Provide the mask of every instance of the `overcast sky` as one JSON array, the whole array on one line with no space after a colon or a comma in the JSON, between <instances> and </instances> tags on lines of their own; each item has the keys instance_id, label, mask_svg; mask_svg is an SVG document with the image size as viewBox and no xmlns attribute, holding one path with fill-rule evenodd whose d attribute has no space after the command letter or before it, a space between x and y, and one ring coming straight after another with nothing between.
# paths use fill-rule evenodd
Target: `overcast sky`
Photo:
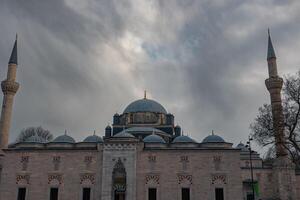
<instances>
[{"instance_id":1,"label":"overcast sky","mask_svg":"<svg viewBox=\"0 0 300 200\"><path fill-rule=\"evenodd\" d=\"M103 135L105 126L112 122L113 113L121 113L130 102L143 97L143 91L148 90L148 97L157 100L170 112L175 115L175 121L181 126L185 133L194 138L199 142L213 130L227 141L235 143L246 140L249 133L249 125L257 114L258 107L270 100L263 81L267 78L266 52L267 46L267 28L270 27L273 41L278 60L279 72L282 75L296 72L300 66L300 11L300 0L255 0L251 1L239 0L176 0L161 1L147 0L118 1L108 0L53 0L49 1L31 0L0 0L0 79L5 80L8 60L12 49L16 31L18 35L19 66L17 74L20 88L15 98L10 141L14 141L21 129L30 126L41 126L49 130L56 136L62 134L66 128L69 134L79 141L92 134L95 129L99 135Z\"/></svg>"}]
</instances>

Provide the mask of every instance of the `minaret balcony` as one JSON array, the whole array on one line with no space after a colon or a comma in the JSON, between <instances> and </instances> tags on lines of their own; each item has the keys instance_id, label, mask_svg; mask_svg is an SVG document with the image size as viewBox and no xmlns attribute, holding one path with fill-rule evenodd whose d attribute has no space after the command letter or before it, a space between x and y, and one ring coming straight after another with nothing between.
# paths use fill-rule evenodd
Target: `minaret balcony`
<instances>
[{"instance_id":1,"label":"minaret balcony","mask_svg":"<svg viewBox=\"0 0 300 200\"><path fill-rule=\"evenodd\" d=\"M14 94L18 91L19 87L19 83L11 81L6 80L1 82L1 87L4 94Z\"/></svg>"},{"instance_id":2,"label":"minaret balcony","mask_svg":"<svg viewBox=\"0 0 300 200\"><path fill-rule=\"evenodd\" d=\"M265 80L265 84L267 88L269 91L272 90L277 89L281 90L283 84L283 80L282 78L277 76L278 77L271 77Z\"/></svg>"}]
</instances>

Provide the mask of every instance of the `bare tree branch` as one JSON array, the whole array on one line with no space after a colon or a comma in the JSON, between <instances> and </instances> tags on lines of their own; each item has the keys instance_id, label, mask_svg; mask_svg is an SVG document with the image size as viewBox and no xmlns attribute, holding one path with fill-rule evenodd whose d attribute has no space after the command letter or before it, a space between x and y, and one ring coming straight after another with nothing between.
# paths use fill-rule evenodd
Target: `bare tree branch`
<instances>
[{"instance_id":1,"label":"bare tree branch","mask_svg":"<svg viewBox=\"0 0 300 200\"><path fill-rule=\"evenodd\" d=\"M300 70L294 75L289 75L284 78L283 93L283 104L284 126L285 136L286 140L285 147L288 151L292 160L297 164L300 160L300 103ZM253 138L260 146L264 147L268 146L273 149L274 149L275 140L274 135L272 112L271 105L265 104L258 109L258 114L254 120L254 122L250 124L251 134Z\"/></svg>"},{"instance_id":2,"label":"bare tree branch","mask_svg":"<svg viewBox=\"0 0 300 200\"><path fill-rule=\"evenodd\" d=\"M41 141L48 142L52 140L53 139L53 135L50 132L50 131L44 129L40 126L41 127L29 127L22 130L19 135L17 139L16 138L16 143L20 142L24 142L27 141L30 137L35 136L41 139L39 140Z\"/></svg>"}]
</instances>

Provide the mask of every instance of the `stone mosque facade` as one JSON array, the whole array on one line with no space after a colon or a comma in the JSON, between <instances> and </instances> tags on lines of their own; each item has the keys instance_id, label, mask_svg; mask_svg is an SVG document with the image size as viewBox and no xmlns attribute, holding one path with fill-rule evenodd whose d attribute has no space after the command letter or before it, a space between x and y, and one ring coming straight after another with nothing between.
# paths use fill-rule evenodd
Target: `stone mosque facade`
<instances>
[{"instance_id":1,"label":"stone mosque facade","mask_svg":"<svg viewBox=\"0 0 300 200\"><path fill-rule=\"evenodd\" d=\"M276 58L270 36L269 35L268 50L268 63L269 77L266 81L267 88L270 92L276 136L276 143L277 157L273 164L265 164L257 152L250 153L249 149L243 144L234 145L220 136L212 133L199 142L186 135L182 135L180 126L175 126L173 114L167 112L165 108L158 102L145 97L129 104L122 114L114 114L112 125L106 127L103 136L92 135L81 141L76 141L66 133L47 143L37 135L30 136L25 142L8 144L8 140L11 121L14 96L18 90L19 85L16 81L17 61L17 39L15 43L8 65L7 79L1 84L4 95L1 115L0 132L1 151L0 156L0 200L252 200L255 193L255 199L268 200L300 200L300 174L289 160L285 150L281 145L284 141L282 125L282 116L281 95L282 80L277 73ZM251 176L251 164L253 171L253 180Z\"/></svg>"}]
</instances>

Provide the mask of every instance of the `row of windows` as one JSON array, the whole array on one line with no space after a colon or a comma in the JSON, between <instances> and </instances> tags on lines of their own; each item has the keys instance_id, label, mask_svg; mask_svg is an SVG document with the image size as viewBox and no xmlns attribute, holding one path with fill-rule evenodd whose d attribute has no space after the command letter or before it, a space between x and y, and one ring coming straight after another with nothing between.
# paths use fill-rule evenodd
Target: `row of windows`
<instances>
[{"instance_id":1,"label":"row of windows","mask_svg":"<svg viewBox=\"0 0 300 200\"><path fill-rule=\"evenodd\" d=\"M190 188L182 188L181 191L181 200L190 200ZM157 189L155 188L149 188L148 191L148 200L157 200ZM224 193L223 188L216 188L215 191L215 200L224 200ZM82 195L82 200L90 200L91 196L91 189L89 188L83 188ZM59 189L57 188L51 188L50 191L50 200L58 200ZM26 196L26 188L19 188L18 191L18 196L17 200L25 200ZM116 194L115 199L119 199L119 195L117 195Z\"/></svg>"},{"instance_id":2,"label":"row of windows","mask_svg":"<svg viewBox=\"0 0 300 200\"><path fill-rule=\"evenodd\" d=\"M192 199L190 197L190 188L182 188L181 191L181 200L188 200ZM148 191L148 200L157 200L157 189L155 188L149 188ZM215 200L224 200L224 193L223 188L215 188Z\"/></svg>"},{"instance_id":3,"label":"row of windows","mask_svg":"<svg viewBox=\"0 0 300 200\"><path fill-rule=\"evenodd\" d=\"M51 188L50 191L49 200L58 200L59 189L57 188ZM91 198L91 189L89 188L83 188L82 193L82 200L90 200ZM26 188L19 188L18 191L18 195L17 200L25 200L26 198Z\"/></svg>"}]
</instances>

